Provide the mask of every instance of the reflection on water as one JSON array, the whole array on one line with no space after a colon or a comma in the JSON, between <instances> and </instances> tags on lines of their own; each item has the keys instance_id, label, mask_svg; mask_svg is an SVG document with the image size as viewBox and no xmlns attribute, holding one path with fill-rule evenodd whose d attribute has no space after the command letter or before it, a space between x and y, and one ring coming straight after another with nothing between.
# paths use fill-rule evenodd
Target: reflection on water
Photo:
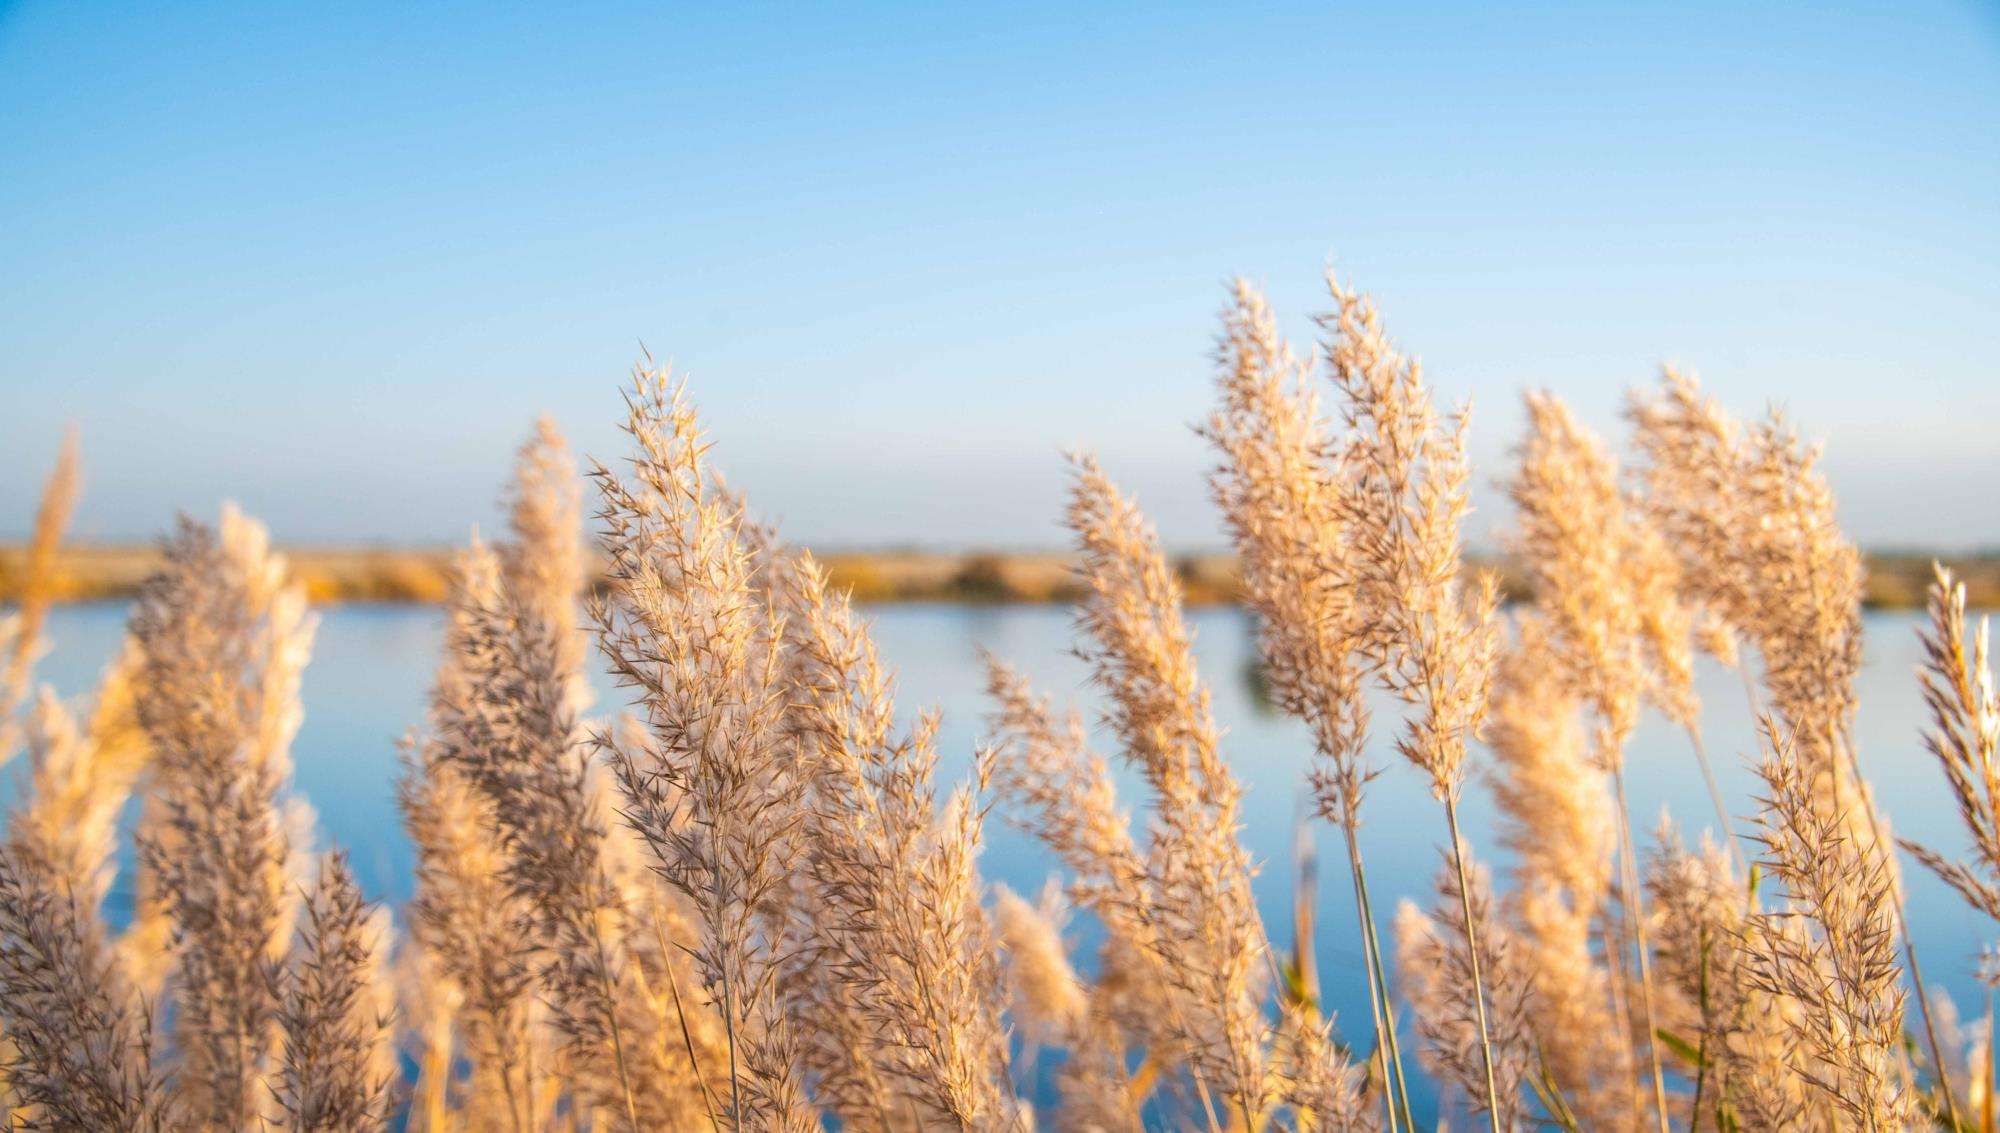
<instances>
[{"instance_id":1,"label":"reflection on water","mask_svg":"<svg viewBox=\"0 0 2000 1133\"><path fill-rule=\"evenodd\" d=\"M296 784L317 809L323 835L348 847L364 884L376 895L396 902L408 897L411 855L398 823L393 794L398 740L418 723L441 632L441 611L432 607L358 606L325 610L303 689L306 717L295 744ZM1094 713L1083 664L1071 652L1070 614L1059 607L902 605L872 610L881 654L899 673L899 703L906 713L931 705L942 709L942 774L965 776L986 710L978 652L982 647L1030 671L1044 691ZM1275 947L1288 951L1292 921L1292 837L1311 750L1302 727L1271 710L1255 658L1254 627L1239 610L1203 608L1190 615L1228 756L1245 785L1243 839L1264 868L1256 889ZM1941 775L1919 741L1923 709L1912 670L1918 661L1913 614L1875 614L1868 617L1868 660L1861 679L1858 738L1865 767L1895 830L1949 847L1964 842ZM1398 705L1385 698L1374 706L1374 750L1384 773L1372 785L1362 835L1379 916L1389 917L1399 897L1422 897L1444 843L1442 813L1418 774L1391 764ZM1636 827L1650 832L1669 809L1693 838L1716 822L1684 734L1653 718L1636 735L1630 761L1630 787ZM1989 929L1928 874L1905 862L1912 924L1930 977L1968 1007L1977 1001L1971 967ZM1317 957L1328 1004L1365 1032L1368 1002L1338 841L1322 828ZM1733 674L1705 670L1698 686L1706 701L1705 738L1738 818L1752 812L1754 732L1742 685ZM40 671L65 696L86 691L117 646L125 610L120 604L61 608L50 619L55 648ZM1003 819L990 825L984 872L1024 893L1038 889L1054 868L1052 859ZM1464 814L1468 835L1485 858L1504 868L1506 857L1493 846L1485 793L1476 782L1469 786ZM1119 780L1131 807L1141 801L1134 776ZM600 709L618 706L608 682L598 681Z\"/></svg>"}]
</instances>

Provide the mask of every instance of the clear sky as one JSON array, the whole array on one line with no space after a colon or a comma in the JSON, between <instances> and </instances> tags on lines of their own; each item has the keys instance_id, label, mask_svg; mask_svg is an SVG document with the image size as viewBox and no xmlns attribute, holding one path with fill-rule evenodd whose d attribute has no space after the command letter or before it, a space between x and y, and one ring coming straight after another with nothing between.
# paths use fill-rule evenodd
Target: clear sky
<instances>
[{"instance_id":1,"label":"clear sky","mask_svg":"<svg viewBox=\"0 0 2000 1133\"><path fill-rule=\"evenodd\" d=\"M82 535L142 538L233 497L291 540L449 541L492 518L510 449L546 409L587 453L616 454L618 389L643 344L687 374L731 477L795 536L821 544L1050 545L1060 541L1061 450L1091 445L1180 546L1218 542L1200 478L1208 457L1187 428L1208 406L1213 316L1234 273L1263 283L1304 338L1328 262L1375 297L1446 399L1474 401L1475 448L1490 478L1517 437L1522 386L1551 386L1609 431L1625 388L1678 361L1746 415L1775 400L1827 446L1849 528L1867 543L2000 546L2000 11L1971 3L1575 5L573 5L88 3L0 3L0 536L19 535L63 424L81 426L89 476ZM1505 518L1490 490L1474 530L1488 533Z\"/></svg>"}]
</instances>

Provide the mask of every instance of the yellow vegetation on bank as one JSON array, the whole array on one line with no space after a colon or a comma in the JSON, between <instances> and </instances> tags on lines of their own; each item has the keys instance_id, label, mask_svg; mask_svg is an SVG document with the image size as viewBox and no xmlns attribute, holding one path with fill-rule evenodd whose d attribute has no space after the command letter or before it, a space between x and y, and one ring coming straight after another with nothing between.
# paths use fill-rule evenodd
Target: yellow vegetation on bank
<instances>
[{"instance_id":1,"label":"yellow vegetation on bank","mask_svg":"<svg viewBox=\"0 0 2000 1133\"><path fill-rule=\"evenodd\" d=\"M832 582L863 603L911 602L1033 604L1074 602L1080 597L1073 556L1060 552L947 551L831 551L820 559ZM358 602L441 603L448 597L453 552L442 548L338 548L297 546L282 548L311 604ZM66 546L56 552L48 582L54 602L67 603L131 599L161 562L160 549L143 545L86 543ZM1912 551L1868 554L1862 600L1871 609L1921 609L1925 603L1933 556ZM1242 604L1244 596L1240 565L1232 553L1212 552L1170 556L1189 605ZM2000 608L2000 554L1956 558L1971 608ZM1468 556L1469 567L1494 571L1502 598L1511 602L1529 596L1532 585L1519 564L1509 558ZM0 602L19 602L27 574L28 546L0 543ZM594 558L587 574L594 581L602 576Z\"/></svg>"}]
</instances>

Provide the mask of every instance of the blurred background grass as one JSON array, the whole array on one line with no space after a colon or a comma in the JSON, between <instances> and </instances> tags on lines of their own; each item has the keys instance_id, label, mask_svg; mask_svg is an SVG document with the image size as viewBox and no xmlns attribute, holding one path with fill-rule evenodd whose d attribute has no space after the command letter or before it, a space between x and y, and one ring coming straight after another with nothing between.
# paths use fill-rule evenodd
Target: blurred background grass
<instances>
[{"instance_id":1,"label":"blurred background grass","mask_svg":"<svg viewBox=\"0 0 2000 1133\"><path fill-rule=\"evenodd\" d=\"M1069 601L1076 596L1071 557L1063 553L976 551L960 553L882 550L835 552L821 556L835 582L863 602L1044 603ZM293 571L315 603L362 602L434 603L444 597L454 551L447 547L298 547L285 550ZM53 595L64 603L130 598L158 562L158 549L147 545L83 544L64 548L58 556ZM1931 576L1932 555L1915 551L1887 551L1868 554L1865 605L1875 609L1921 609ZM1232 604L1241 597L1235 558L1222 552L1178 555L1173 561L1190 604ZM2000 608L2000 551L1944 559L1965 581L1970 606ZM18 598L26 552L25 545L0 545L0 603ZM1508 599L1526 597L1528 584L1506 558L1474 559L1475 567L1496 570Z\"/></svg>"}]
</instances>

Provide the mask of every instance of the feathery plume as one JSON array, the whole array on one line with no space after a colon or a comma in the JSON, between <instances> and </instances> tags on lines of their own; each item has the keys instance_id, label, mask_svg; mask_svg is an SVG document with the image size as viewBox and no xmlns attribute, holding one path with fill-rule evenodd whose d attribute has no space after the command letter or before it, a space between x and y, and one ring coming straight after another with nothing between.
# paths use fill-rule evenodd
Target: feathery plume
<instances>
[{"instance_id":1,"label":"feathery plume","mask_svg":"<svg viewBox=\"0 0 2000 1133\"><path fill-rule=\"evenodd\" d=\"M412 942L463 997L455 1015L473 1072L472 1105L496 1110L491 1119L518 1133L533 1127L537 1081L534 989L538 978L535 955L522 947L520 927L532 922L532 911L506 876L508 852L490 836L501 824L491 797L473 788L455 768L466 759L449 749L464 737L446 723L474 712L475 675L462 667L463 654L448 650L432 687L434 730L429 737L406 747L399 797L406 830L416 850L416 888L410 911ZM472 633L474 610L497 602L498 576L493 557L478 547L459 557L448 607L448 637Z\"/></svg>"},{"instance_id":2,"label":"feathery plume","mask_svg":"<svg viewBox=\"0 0 2000 1133\"><path fill-rule=\"evenodd\" d=\"M1593 755L1605 767L1617 759L1636 722L1642 700L1652 700L1677 722L1690 725L1698 712L1692 693L1691 616L1679 598L1679 567L1659 534L1619 489L1616 465L1600 441L1574 419L1565 403L1546 392L1530 392L1524 399L1531 427L1510 489L1521 524L1512 544L1533 581L1537 604L1551 624L1546 644L1555 651L1560 673L1600 720Z\"/></svg>"},{"instance_id":3,"label":"feathery plume","mask_svg":"<svg viewBox=\"0 0 2000 1133\"><path fill-rule=\"evenodd\" d=\"M1745 886L1725 855L1711 846L1700 853L1688 852L1670 827L1662 830L1647 870L1647 885L1659 931L1655 937L1660 985L1667 994L1666 1025L1696 1050L1690 1129L1809 1129L1823 1109L1807 1096L1806 1071L1794 1034L1803 1004L1766 991L1756 976L1754 911Z\"/></svg>"},{"instance_id":4,"label":"feathery plume","mask_svg":"<svg viewBox=\"0 0 2000 1133\"><path fill-rule=\"evenodd\" d=\"M146 868L155 875L172 933L175 1048L181 1060L176 1084L196 1120L223 1129L253 1125L270 1101L267 1078L277 1049L277 970L289 940L296 900L287 863L293 851L278 797L289 770L288 745L298 723L297 678L309 651L313 625L300 590L286 581L283 560L269 552L264 529L232 509L225 509L219 534L186 519L166 548L166 567L148 582L131 620L143 660L137 684L136 708L155 754L162 823L139 848Z\"/></svg>"},{"instance_id":5,"label":"feathery plume","mask_svg":"<svg viewBox=\"0 0 2000 1133\"><path fill-rule=\"evenodd\" d=\"M1940 565L1929 595L1930 627L1919 631L1925 654L1920 679L1931 722L1924 745L1938 759L1973 842L1974 864L1967 865L1906 839L1901 843L1976 909L2000 922L2000 701L1996 701L1988 656L1987 622L1982 618L1976 636L1966 631L1964 586Z\"/></svg>"},{"instance_id":6,"label":"feathery plume","mask_svg":"<svg viewBox=\"0 0 2000 1133\"><path fill-rule=\"evenodd\" d=\"M55 588L55 557L80 493L81 479L76 433L73 428L65 433L54 468L45 483L28 543L15 614L0 620L0 653L4 653L4 665L0 665L0 765L12 757L18 744L15 717L30 694L32 668L45 646L42 629Z\"/></svg>"},{"instance_id":7,"label":"feathery plume","mask_svg":"<svg viewBox=\"0 0 2000 1133\"><path fill-rule=\"evenodd\" d=\"M1463 591L1459 526L1467 507L1466 414L1459 412L1448 430L1440 424L1417 363L1398 354L1369 299L1343 288L1329 271L1327 283L1336 309L1318 320L1331 339L1324 348L1329 376L1342 395L1342 415L1348 430L1341 456L1346 472L1342 502L1352 554L1352 589L1359 607L1357 635L1362 653L1383 685L1416 709L1396 742L1399 753L1429 776L1433 795L1444 804L1449 837L1460 872L1456 889L1465 905L1457 922L1468 935L1479 931L1462 859L1457 810L1467 744L1480 733L1498 645L1496 582L1485 573L1470 597ZM1501 1133L1502 1106L1487 1034L1481 966L1484 949L1468 936L1469 971L1488 1080L1486 1108L1495 1133Z\"/></svg>"},{"instance_id":8,"label":"feathery plume","mask_svg":"<svg viewBox=\"0 0 2000 1133\"><path fill-rule=\"evenodd\" d=\"M1333 1020L1320 1018L1317 1011L1290 1001L1282 1006L1275 1062L1281 1079L1280 1094L1291 1111L1294 1128L1313 1133L1372 1133L1380 1127L1368 1100L1360 1070L1342 1053L1332 1036Z\"/></svg>"},{"instance_id":9,"label":"feathery plume","mask_svg":"<svg viewBox=\"0 0 2000 1133\"><path fill-rule=\"evenodd\" d=\"M607 865L608 822L590 783L589 753L576 714L582 700L573 625L575 533L536 518L575 513L562 499L576 490L551 472L551 440L546 433L523 452L513 511L523 522L497 553L474 547L445 645L460 675L442 681L433 701L433 727L442 739L434 755L481 795L499 823L506 881L535 949L539 983L561 1042L567 1073L583 1104L602 1110L615 1127L631 1129L682 1121L701 1110L688 1067L635 982L643 976L633 943L646 940L645 926L625 904Z\"/></svg>"},{"instance_id":10,"label":"feathery plume","mask_svg":"<svg viewBox=\"0 0 2000 1133\"><path fill-rule=\"evenodd\" d=\"M1754 922L1753 980L1764 992L1798 1001L1804 1009L1785 1018L1807 1058L1804 1077L1864 1130L1902 1130L1914 1116L1915 1102L1899 1081L1896 1062L1901 1046L1904 994L1895 944L1896 917L1888 863L1875 844L1854 837L1848 815L1828 810L1792 739L1768 716L1764 722L1765 757L1757 767L1768 792L1760 822L1770 871L1819 931L1811 935L1795 930L1782 915L1764 914Z\"/></svg>"},{"instance_id":11,"label":"feathery plume","mask_svg":"<svg viewBox=\"0 0 2000 1133\"><path fill-rule=\"evenodd\" d=\"M1249 886L1249 860L1237 837L1240 788L1220 757L1207 691L1194 670L1190 635L1182 620L1180 592L1149 525L1087 456L1076 459L1069 522L1079 548L1086 594L1076 618L1089 643L1080 649L1109 705L1109 723L1154 793L1155 817L1147 857L1160 947L1174 958L1163 973L1175 995L1190 1067L1253 1129L1265 1118L1271 1103L1265 1053L1266 1023L1258 1006L1269 949Z\"/></svg>"},{"instance_id":12,"label":"feathery plume","mask_svg":"<svg viewBox=\"0 0 2000 1133\"><path fill-rule=\"evenodd\" d=\"M1360 604L1359 641L1385 684L1417 708L1396 746L1407 759L1426 771L1439 800L1455 800L1462 785L1466 743L1477 735L1484 713L1497 645L1495 582L1485 574L1469 596L1462 587L1459 525L1466 510L1469 473L1464 451L1466 415L1456 414L1449 428L1439 421L1417 363L1401 356L1386 336L1372 302L1328 278L1336 311L1318 319L1331 338L1325 348L1329 375L1342 394L1342 414L1349 431L1342 457L1349 474L1343 504L1352 552L1354 591Z\"/></svg>"},{"instance_id":13,"label":"feathery plume","mask_svg":"<svg viewBox=\"0 0 2000 1133\"><path fill-rule=\"evenodd\" d=\"M1308 723L1323 764L1312 773L1322 817L1350 826L1358 824L1362 792L1371 775L1362 749L1368 718L1354 649L1360 609L1347 579L1352 575L1341 507L1343 471L1335 445L1325 436L1314 395L1304 383L1304 368L1278 336L1268 304L1247 282L1237 280L1218 347L1221 405L1201 431L1223 455L1223 464L1210 474L1211 487L1240 553L1246 594L1258 618L1261 652L1277 704Z\"/></svg>"},{"instance_id":14,"label":"feathery plume","mask_svg":"<svg viewBox=\"0 0 2000 1133\"><path fill-rule=\"evenodd\" d=\"M818 1128L818 1117L803 1085L801 1045L784 1013L779 984L786 932L781 897L794 855L804 782L789 768L778 655L749 587L751 562L739 536L737 511L716 498L702 463L703 442L692 409L662 371L639 371L628 399L627 431L635 443L629 482L600 464L592 471L602 494L608 593L591 604L601 648L620 686L636 690L646 743L600 736L626 800L628 819L649 844L662 877L691 903L700 932L692 956L727 1034L728 1076L721 1101L728 1128L800 1133Z\"/></svg>"},{"instance_id":15,"label":"feathery plume","mask_svg":"<svg viewBox=\"0 0 2000 1133\"><path fill-rule=\"evenodd\" d=\"M1306 370L1279 335L1264 297L1239 278L1224 318L1217 354L1222 405L1201 431L1223 455L1223 464L1210 474L1211 489L1239 550L1246 595L1258 618L1260 650L1276 703L1310 727L1320 761L1311 774L1320 816L1340 825L1345 840L1370 988L1372 1021L1394 1128L1393 1096L1407 1093L1379 965L1378 942L1357 832L1364 787L1374 775L1363 750L1369 717L1362 687L1366 669L1356 651L1364 607L1359 603L1342 507L1349 473L1339 447L1326 435Z\"/></svg>"},{"instance_id":16,"label":"feathery plume","mask_svg":"<svg viewBox=\"0 0 2000 1133\"><path fill-rule=\"evenodd\" d=\"M1593 928L1602 917L1617 844L1612 804L1601 775L1592 767L1574 693L1557 672L1546 623L1530 612L1518 618L1518 639L1503 658L1488 721L1488 741L1498 764L1489 780L1502 817L1501 841L1517 855L1515 891L1505 906L1515 920L1516 956L1532 991L1535 1038L1547 1070L1589 1129L1629 1128L1639 1099L1630 1087L1635 1052L1615 1013L1613 975L1592 951Z\"/></svg>"},{"instance_id":17,"label":"feathery plume","mask_svg":"<svg viewBox=\"0 0 2000 1133\"><path fill-rule=\"evenodd\" d=\"M1659 397L1634 396L1628 412L1637 446L1648 460L1642 472L1645 506L1666 543L1682 556L1681 586L1730 626L1748 636L1760 649L1772 705L1798 738L1803 757L1816 764L1840 766L1854 710L1853 680L1861 649L1859 553L1839 532L1831 492L1817 468L1818 450L1801 444L1780 416L1746 431L1703 395L1695 380L1668 368Z\"/></svg>"},{"instance_id":18,"label":"feathery plume","mask_svg":"<svg viewBox=\"0 0 2000 1133\"><path fill-rule=\"evenodd\" d=\"M13 1103L31 1108L31 1126L80 1133L161 1133L177 1125L168 1111L165 1086L154 1066L149 1015L132 995L107 944L95 909L64 874L65 868L47 859L33 837L16 831L0 847L0 1023L13 1049L7 1072Z\"/></svg>"},{"instance_id":19,"label":"feathery plume","mask_svg":"<svg viewBox=\"0 0 2000 1133\"><path fill-rule=\"evenodd\" d=\"M1075 1032L1088 1008L1088 996L1069 960L1060 934L1060 892L1052 889L1037 906L1003 885L995 886L995 919L1000 945L1009 958L1007 974L1013 993L1013 1018L1028 1042L1056 1045Z\"/></svg>"},{"instance_id":20,"label":"feathery plume","mask_svg":"<svg viewBox=\"0 0 2000 1133\"><path fill-rule=\"evenodd\" d=\"M892 691L871 639L844 596L832 594L818 565L802 555L790 575L796 587L779 607L802 626L810 692L804 737L815 756L804 823L805 861L814 884L820 954L882 1030L888 1062L881 1067L926 1112L963 1130L1024 1131L1030 1114L1010 1086L1003 978L984 911L976 864L985 816L968 786L958 787L939 806L935 782L937 717L924 712L900 739L893 735ZM983 759L978 774L984 787L991 766Z\"/></svg>"},{"instance_id":21,"label":"feathery plume","mask_svg":"<svg viewBox=\"0 0 2000 1133\"><path fill-rule=\"evenodd\" d=\"M1853 965L1872 955L1874 920L1883 916L1902 942L1934 1066L1941 1079L1947 1075L1901 903L1902 896L1885 826L1861 777L1853 739L1854 681L1861 655L1861 559L1838 527L1832 493L1817 465L1818 449L1802 444L1780 415L1747 431L1736 425L1692 380L1669 369L1659 397L1634 396L1628 412L1648 464L1644 472L1647 504L1657 525L1684 559L1683 585L1759 648L1772 712L1762 772L1767 781L1786 784L1767 801L1766 833L1802 861L1824 864L1822 851L1847 859L1853 869L1827 876L1807 909L1828 939L1817 942ZM1845 994L1812 996L1815 1030L1868 1033L1887 1016L1873 989L1878 979L1850 970ZM1875 1084L1833 1086L1878 1117L1885 1105ZM1830 1019L1826 1013L1866 1008L1869 1019ZM1951 1121L1952 1092L1946 1080L1941 1091ZM1773 816L1770 808L1780 800L1789 813ZM1883 1037L1877 1034L1858 1045L1865 1049ZM1828 925L1822 916L1849 922Z\"/></svg>"},{"instance_id":22,"label":"feathery plume","mask_svg":"<svg viewBox=\"0 0 2000 1133\"><path fill-rule=\"evenodd\" d=\"M282 1126L292 1133L357 1133L387 1129L394 1068L390 1041L394 991L386 982L387 911L371 913L341 852L327 856L304 912L296 954L287 971L280 1017L284 1037L283 1057L276 1087Z\"/></svg>"},{"instance_id":23,"label":"feathery plume","mask_svg":"<svg viewBox=\"0 0 2000 1133\"><path fill-rule=\"evenodd\" d=\"M60 876L93 910L103 903L114 878L118 816L146 768L151 753L133 715L132 682L139 658L129 646L104 674L88 720L80 724L50 689L44 688L28 718L28 772L26 802L9 818L8 827L16 836L32 841Z\"/></svg>"},{"instance_id":24,"label":"feathery plume","mask_svg":"<svg viewBox=\"0 0 2000 1133\"><path fill-rule=\"evenodd\" d=\"M1619 803L1615 812L1622 897L1633 906L1625 920L1636 956L1658 1127L1666 1133L1666 1098L1658 1048L1652 1037L1658 1029L1643 897L1625 797L1625 745L1637 723L1642 702L1652 699L1688 728L1716 806L1720 831L1730 831L1729 816L1698 737L1692 687L1691 621L1677 597L1675 566L1653 529L1631 511L1619 488L1616 465L1600 443L1576 422L1565 404L1547 393L1529 393L1526 398L1530 429L1511 490L1522 528L1512 541L1535 583L1538 608L1550 631L1539 635L1539 647L1549 652L1557 676L1597 719L1591 762L1611 776Z\"/></svg>"},{"instance_id":25,"label":"feathery plume","mask_svg":"<svg viewBox=\"0 0 2000 1133\"><path fill-rule=\"evenodd\" d=\"M1437 904L1427 913L1408 900L1400 905L1395 922L1398 966L1423 1044L1418 1055L1428 1068L1457 1088L1475 1113L1487 1112L1502 1133L1524 1129L1530 1119L1524 1095L1534 1070L1529 983L1513 956L1514 941L1495 915L1484 866L1466 869L1471 891L1460 892L1459 871L1448 865L1436 878ZM1474 982L1471 947L1480 949L1480 981ZM1467 909L1477 924L1469 929L1464 920ZM1471 856L1462 847L1456 861Z\"/></svg>"}]
</instances>

